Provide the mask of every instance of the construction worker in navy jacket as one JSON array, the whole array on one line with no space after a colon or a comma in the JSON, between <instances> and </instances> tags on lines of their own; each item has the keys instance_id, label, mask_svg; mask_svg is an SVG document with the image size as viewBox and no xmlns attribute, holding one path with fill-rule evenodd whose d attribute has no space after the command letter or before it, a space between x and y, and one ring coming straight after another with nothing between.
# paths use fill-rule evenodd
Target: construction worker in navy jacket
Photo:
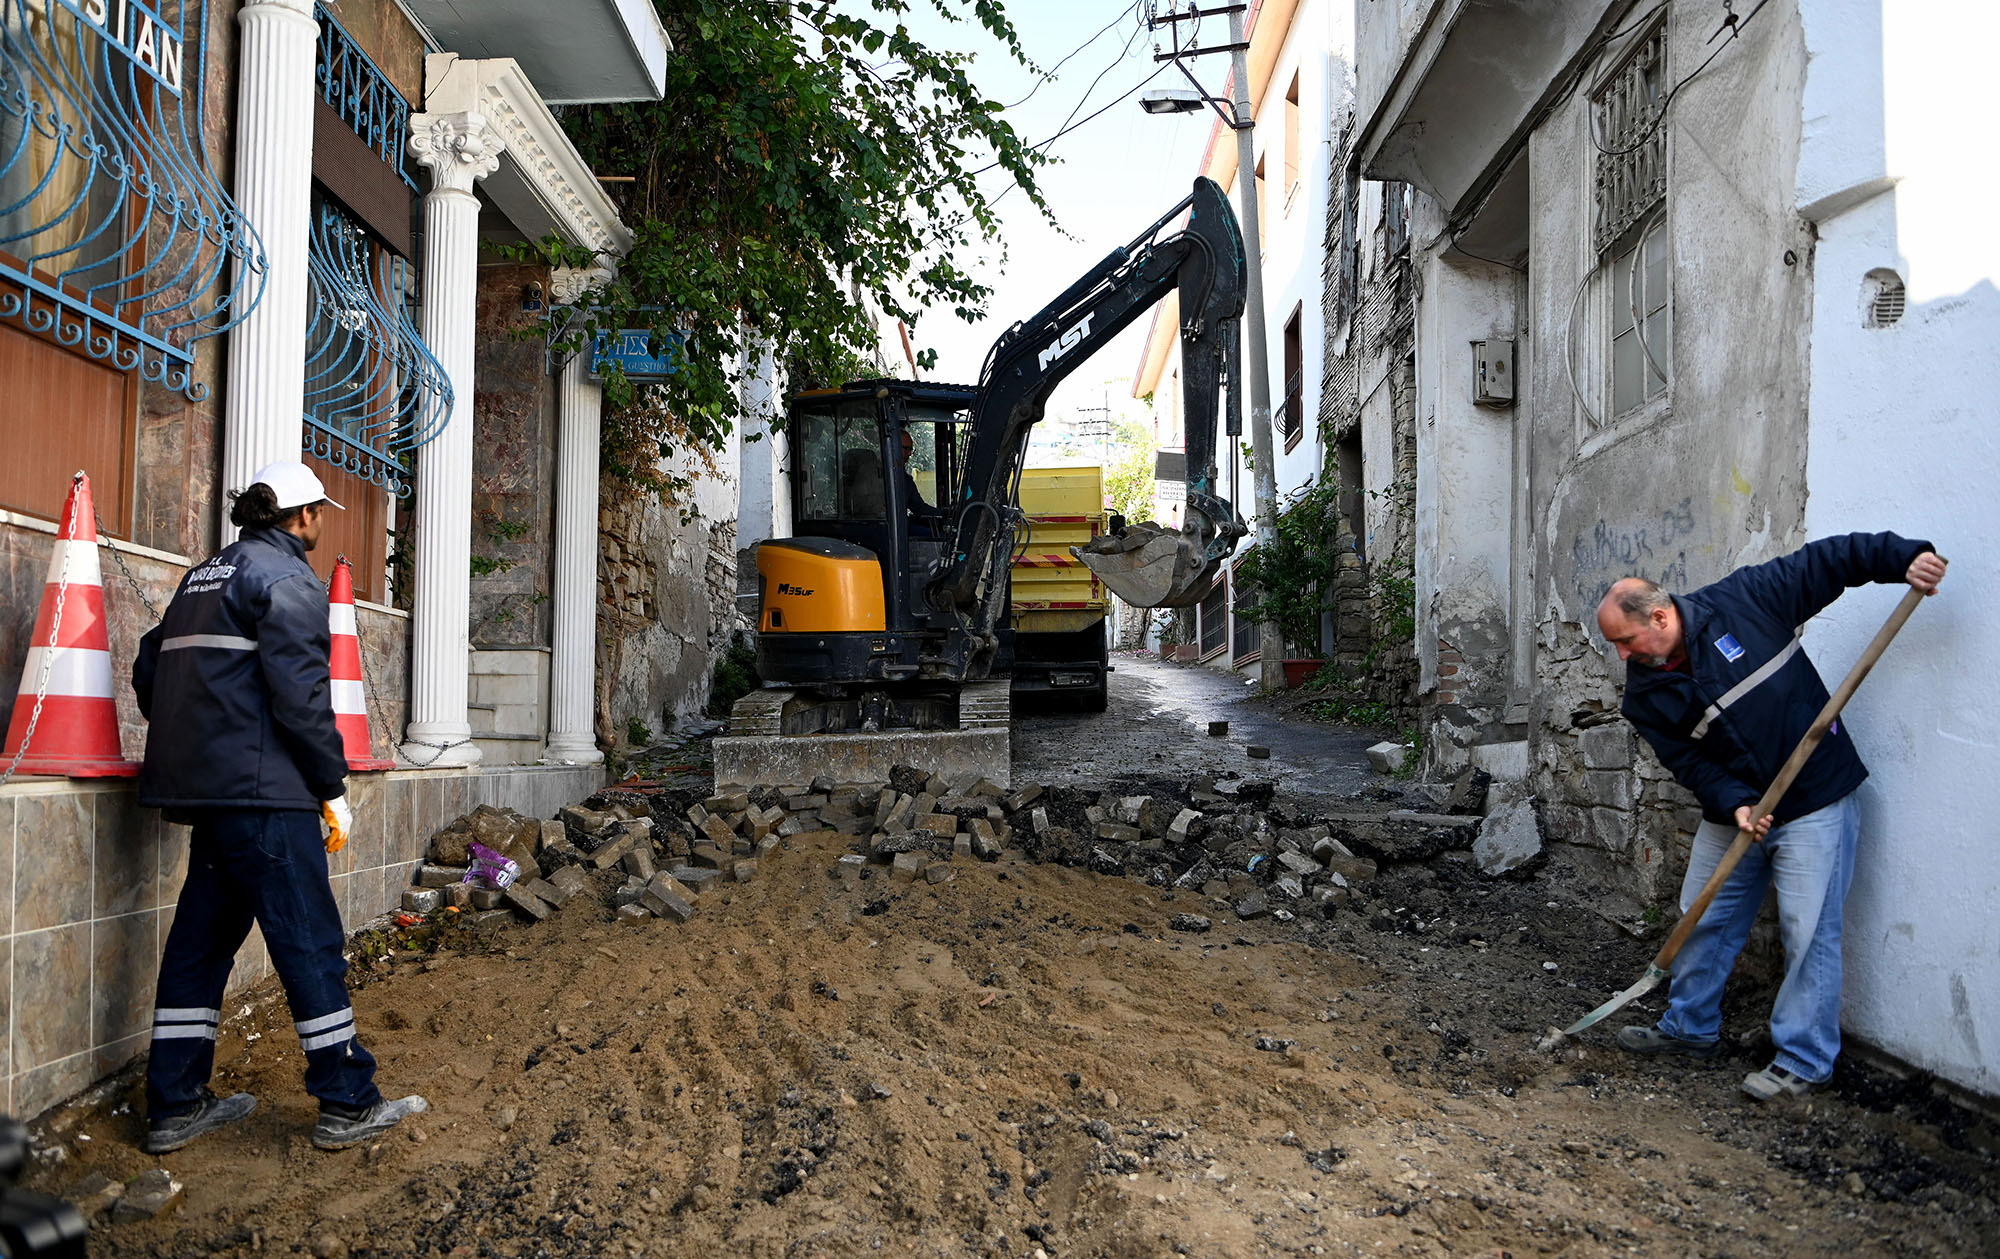
<instances>
[{"instance_id":1,"label":"construction worker in navy jacket","mask_svg":"<svg viewBox=\"0 0 2000 1259\"><path fill-rule=\"evenodd\" d=\"M318 542L329 500L318 477L301 462L283 461L264 468L250 487L232 496L231 521L242 529L241 538L187 573L160 624L144 636L132 671L139 708L152 724L139 781L140 802L191 826L188 871L160 964L149 1065L147 1153L166 1153L252 1113L257 1099L246 1092L219 1099L208 1090L223 992L234 958L255 921L286 993L306 1061L305 1085L321 1104L312 1141L322 1149L348 1148L427 1108L423 1097L384 1099L374 1084L375 1061L357 1039L345 985L344 934L325 855L340 848L354 823L343 790L347 761L331 707L328 593L304 557Z\"/></svg>"},{"instance_id":2,"label":"construction worker in navy jacket","mask_svg":"<svg viewBox=\"0 0 2000 1259\"><path fill-rule=\"evenodd\" d=\"M1721 1001L1725 982L1757 916L1767 886L1776 885L1786 968L1769 1023L1777 1054L1771 1065L1746 1077L1742 1089L1758 1101L1808 1092L1829 1080L1840 1046L1842 907L1852 878L1859 816L1855 790L1868 775L1844 721L1836 722L1770 815L1753 819L1751 811L1828 700L1828 690L1799 645L1803 625L1852 585L1903 582L1934 595L1947 567L1929 544L1888 533L1853 534L1816 541L1787 556L1738 571L1690 594L1675 596L1641 577L1616 581L1597 608L1599 629L1628 665L1622 712L1703 808L1680 898L1685 913L1741 829L1759 838L1724 883L1674 964L1667 1011L1656 1026L1622 1028L1618 1042L1630 1052L1712 1058L1720 1051Z\"/></svg>"}]
</instances>

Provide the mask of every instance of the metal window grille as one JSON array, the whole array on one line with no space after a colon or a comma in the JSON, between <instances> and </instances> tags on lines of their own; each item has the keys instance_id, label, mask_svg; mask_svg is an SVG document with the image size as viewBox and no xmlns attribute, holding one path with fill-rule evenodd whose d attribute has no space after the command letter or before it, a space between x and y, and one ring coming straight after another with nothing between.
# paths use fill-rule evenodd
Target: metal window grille
<instances>
[{"instance_id":1,"label":"metal window grille","mask_svg":"<svg viewBox=\"0 0 2000 1259\"><path fill-rule=\"evenodd\" d=\"M405 143L409 133L410 106L380 70L323 5L315 5L319 29L316 81L320 96L339 118L397 173L414 193L421 190L408 165Z\"/></svg>"},{"instance_id":2,"label":"metal window grille","mask_svg":"<svg viewBox=\"0 0 2000 1259\"><path fill-rule=\"evenodd\" d=\"M1204 658L1221 651L1226 646L1229 614L1228 582L1225 576L1219 574L1210 592L1203 597L1198 607L1199 655Z\"/></svg>"},{"instance_id":3,"label":"metal window grille","mask_svg":"<svg viewBox=\"0 0 2000 1259\"><path fill-rule=\"evenodd\" d=\"M407 494L410 452L440 432L450 413L453 391L443 368L425 346L414 325L415 277L412 266L379 244L330 199L316 198L308 254L309 323L306 342L304 449L368 481Z\"/></svg>"},{"instance_id":4,"label":"metal window grille","mask_svg":"<svg viewBox=\"0 0 2000 1259\"><path fill-rule=\"evenodd\" d=\"M1592 101L1597 148L1594 183L1595 220L1594 245L1600 254L1610 249L1666 198L1665 128L1660 113L1663 102L1667 34L1664 17L1637 40L1629 56L1598 91Z\"/></svg>"},{"instance_id":5,"label":"metal window grille","mask_svg":"<svg viewBox=\"0 0 2000 1259\"><path fill-rule=\"evenodd\" d=\"M1409 184L1391 181L1383 184L1383 228L1386 255L1392 258L1407 254L1410 242L1411 189Z\"/></svg>"},{"instance_id":6,"label":"metal window grille","mask_svg":"<svg viewBox=\"0 0 2000 1259\"><path fill-rule=\"evenodd\" d=\"M267 262L259 236L209 168L204 148L208 27L208 0L161 0L156 9L136 0L104 5L85 0L0 0L0 317L72 350L199 400L209 392L190 372L197 344L236 326L261 299Z\"/></svg>"},{"instance_id":7,"label":"metal window grille","mask_svg":"<svg viewBox=\"0 0 2000 1259\"><path fill-rule=\"evenodd\" d=\"M1230 572L1230 585L1235 588L1235 597L1230 600L1231 648L1232 661L1238 661L1257 652L1259 645L1259 624L1255 617L1243 614L1237 606L1237 601L1242 594L1234 568ZM1236 562L1240 565L1253 552L1253 548L1245 551L1243 557Z\"/></svg>"},{"instance_id":8,"label":"metal window grille","mask_svg":"<svg viewBox=\"0 0 2000 1259\"><path fill-rule=\"evenodd\" d=\"M411 451L441 432L451 413L453 390L446 373L421 339L415 324L416 268L385 246L334 199L316 191L308 249L309 324L306 341L304 447L309 452L372 483L407 495ZM402 142L407 133L409 105L322 5L317 7L320 30L316 78L323 101L414 191L417 187L405 164Z\"/></svg>"}]
</instances>

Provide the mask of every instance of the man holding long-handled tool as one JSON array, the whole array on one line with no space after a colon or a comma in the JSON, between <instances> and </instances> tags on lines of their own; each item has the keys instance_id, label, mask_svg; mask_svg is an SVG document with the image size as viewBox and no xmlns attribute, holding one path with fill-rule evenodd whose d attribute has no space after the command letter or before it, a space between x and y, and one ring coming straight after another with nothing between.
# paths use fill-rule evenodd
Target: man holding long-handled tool
<instances>
[{"instance_id":1,"label":"man holding long-handled tool","mask_svg":"<svg viewBox=\"0 0 2000 1259\"><path fill-rule=\"evenodd\" d=\"M1648 741L1675 778L1697 795L1703 809L1681 895L1682 912L1698 919L1663 951L1648 976L1672 963L1668 1010L1656 1027L1625 1027L1618 1041L1629 1052L1711 1058L1719 1052L1723 987L1757 915L1766 887L1776 884L1786 969L1769 1024L1777 1052L1773 1064L1746 1077L1742 1089L1758 1101L1805 1093L1827 1082L1840 1049L1842 907L1852 876L1860 818L1854 791L1868 774L1836 712L1902 620L1894 618L1834 701L1799 643L1802 625L1852 585L1907 582L1914 590L1898 613L1905 618L1919 593L1934 594L1947 566L1927 542L1859 532L1812 543L1790 555L1743 570L1690 594L1674 597L1644 578L1624 578L1613 585L1597 609L1599 629L1629 666L1621 712ZM1578 1030L1650 985L1645 980L1571 1030ZM1734 850L1739 834L1756 841Z\"/></svg>"}]
</instances>

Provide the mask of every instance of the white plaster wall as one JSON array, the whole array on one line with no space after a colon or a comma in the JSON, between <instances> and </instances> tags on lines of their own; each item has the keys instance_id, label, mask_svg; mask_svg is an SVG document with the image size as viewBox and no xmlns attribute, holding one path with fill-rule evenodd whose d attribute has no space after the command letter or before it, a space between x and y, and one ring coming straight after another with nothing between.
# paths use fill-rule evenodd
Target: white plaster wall
<instances>
[{"instance_id":1,"label":"white plaster wall","mask_svg":"<svg viewBox=\"0 0 2000 1259\"><path fill-rule=\"evenodd\" d=\"M1847 906L1845 1023L1850 1032L1922 1068L1988 1095L2000 1094L2000 933L1992 907L2000 897L2000 858L1986 792L2000 758L2000 735L1983 696L1992 625L2000 622L2000 507L1992 494L2000 459L1993 414L2000 387L2000 304L1990 244L1963 230L1967 205L1992 206L1991 164L1963 160L1979 143L1954 130L1990 114L1985 58L2000 33L1992 13L1914 0L1801 0L1810 63L1797 188L1801 207L1826 205L1815 262L1806 527L1809 536L1883 529L1932 540L1953 564L1943 593L1920 608L1850 705L1851 726L1872 776L1862 789L1863 837L1855 884ZM1900 588L1870 587L1851 592L1812 624L1805 642L1830 682L1850 666L1900 596ZM1862 326L1863 276L1877 266L1896 268L1909 283L1912 302L1901 324L1879 330ZM1884 175L1901 179L1892 191L1878 191Z\"/></svg>"}]
</instances>

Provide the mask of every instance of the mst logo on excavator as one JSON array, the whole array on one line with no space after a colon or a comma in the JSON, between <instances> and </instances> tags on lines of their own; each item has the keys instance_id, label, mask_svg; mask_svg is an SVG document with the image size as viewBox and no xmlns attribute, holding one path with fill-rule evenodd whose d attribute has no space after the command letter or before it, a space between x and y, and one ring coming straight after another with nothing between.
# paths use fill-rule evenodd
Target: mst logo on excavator
<instances>
[{"instance_id":1,"label":"mst logo on excavator","mask_svg":"<svg viewBox=\"0 0 2000 1259\"><path fill-rule=\"evenodd\" d=\"M778 593L782 595L809 596L814 593L814 589L801 587L789 582L781 582L778 587Z\"/></svg>"},{"instance_id":2,"label":"mst logo on excavator","mask_svg":"<svg viewBox=\"0 0 2000 1259\"><path fill-rule=\"evenodd\" d=\"M1046 370L1052 363L1075 348L1089 332L1091 322L1098 312L1092 311L1043 350L1038 357L1038 370Z\"/></svg>"}]
</instances>

